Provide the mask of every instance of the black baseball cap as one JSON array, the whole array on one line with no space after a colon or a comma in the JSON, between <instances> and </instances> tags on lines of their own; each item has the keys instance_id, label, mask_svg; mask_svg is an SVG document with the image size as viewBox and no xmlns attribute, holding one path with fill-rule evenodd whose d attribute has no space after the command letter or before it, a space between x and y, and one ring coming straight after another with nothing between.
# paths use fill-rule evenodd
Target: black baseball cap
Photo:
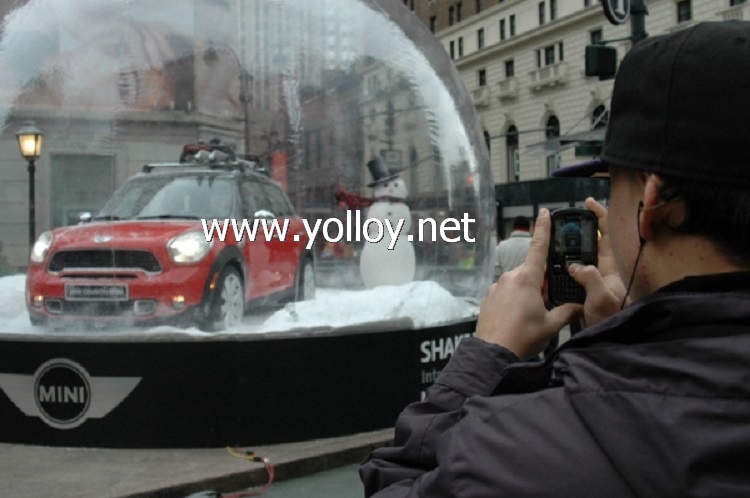
<instances>
[{"instance_id":1,"label":"black baseball cap","mask_svg":"<svg viewBox=\"0 0 750 498\"><path fill-rule=\"evenodd\" d=\"M648 38L635 44L622 61L615 80L608 126L601 157L551 172L554 177L588 176L607 171L608 164L661 174L665 176L704 182L750 187L750 21L728 21L702 23L675 33Z\"/></svg>"}]
</instances>

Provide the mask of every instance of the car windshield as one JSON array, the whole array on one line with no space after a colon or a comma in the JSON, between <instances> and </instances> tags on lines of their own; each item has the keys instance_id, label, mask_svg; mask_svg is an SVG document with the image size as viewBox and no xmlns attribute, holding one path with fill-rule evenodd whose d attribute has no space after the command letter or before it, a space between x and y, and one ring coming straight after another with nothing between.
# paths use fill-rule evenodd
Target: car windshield
<instances>
[{"instance_id":1,"label":"car windshield","mask_svg":"<svg viewBox=\"0 0 750 498\"><path fill-rule=\"evenodd\" d=\"M134 177L118 189L94 219L99 220L154 219L224 219L232 216L235 196L234 183L228 178L218 178L214 175L164 176L153 176Z\"/></svg>"}]
</instances>

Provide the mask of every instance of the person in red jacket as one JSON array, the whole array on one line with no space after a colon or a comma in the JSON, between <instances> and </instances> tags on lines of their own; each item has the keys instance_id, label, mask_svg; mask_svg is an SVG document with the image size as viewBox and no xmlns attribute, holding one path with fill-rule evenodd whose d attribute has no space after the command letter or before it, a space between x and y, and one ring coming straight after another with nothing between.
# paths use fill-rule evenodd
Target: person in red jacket
<instances>
[{"instance_id":1,"label":"person in red jacket","mask_svg":"<svg viewBox=\"0 0 750 498\"><path fill-rule=\"evenodd\" d=\"M550 235L550 214L541 208L526 260L491 286L481 307L475 337L465 338L424 399L407 407L397 420L393 445L375 450L359 469L367 497L677 497L750 497L750 379L750 161L747 154L750 110L750 22L701 23L678 32L637 42L623 60L614 84L609 123L601 158L557 171L556 176L609 175L611 184L608 210L589 197L585 205L597 215L601 236L598 267L572 264L568 273L587 290L585 304L567 304L548 310L540 293ZM559 329L575 318L587 326L542 362L523 361L539 353Z\"/></svg>"}]
</instances>

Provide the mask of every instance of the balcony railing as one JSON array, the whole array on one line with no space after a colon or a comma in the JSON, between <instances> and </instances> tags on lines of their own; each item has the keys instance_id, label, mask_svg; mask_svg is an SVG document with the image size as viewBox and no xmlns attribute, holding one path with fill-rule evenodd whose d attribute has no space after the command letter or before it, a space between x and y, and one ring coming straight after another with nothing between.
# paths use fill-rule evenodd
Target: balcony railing
<instances>
[{"instance_id":1,"label":"balcony railing","mask_svg":"<svg viewBox=\"0 0 750 498\"><path fill-rule=\"evenodd\" d=\"M487 86L481 86L481 87L474 89L472 93L474 104L477 108L481 107L485 107L489 105L490 95L490 88Z\"/></svg>"},{"instance_id":2,"label":"balcony railing","mask_svg":"<svg viewBox=\"0 0 750 498\"><path fill-rule=\"evenodd\" d=\"M497 83L498 87L498 97L500 100L513 99L517 97L518 93L518 80L514 77L510 77Z\"/></svg>"},{"instance_id":3,"label":"balcony railing","mask_svg":"<svg viewBox=\"0 0 750 498\"><path fill-rule=\"evenodd\" d=\"M531 83L531 87L535 92L547 87L564 84L567 80L566 71L566 67L564 62L560 62L558 63L542 67L535 70L530 73Z\"/></svg>"},{"instance_id":4,"label":"balcony railing","mask_svg":"<svg viewBox=\"0 0 750 498\"><path fill-rule=\"evenodd\" d=\"M750 20L750 4L745 3L733 6L720 13L724 21L735 20Z\"/></svg>"}]
</instances>

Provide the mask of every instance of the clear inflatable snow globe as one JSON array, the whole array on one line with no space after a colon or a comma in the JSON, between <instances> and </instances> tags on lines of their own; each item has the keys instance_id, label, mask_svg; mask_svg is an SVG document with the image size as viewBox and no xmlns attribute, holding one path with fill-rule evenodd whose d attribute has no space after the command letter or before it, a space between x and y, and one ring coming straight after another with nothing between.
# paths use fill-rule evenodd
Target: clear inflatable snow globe
<instances>
[{"instance_id":1,"label":"clear inflatable snow globe","mask_svg":"<svg viewBox=\"0 0 750 498\"><path fill-rule=\"evenodd\" d=\"M0 330L4 332L91 331L101 333L273 333L295 330L422 328L472 319L491 279L494 232L494 197L488 159L471 101L442 46L400 2L385 0L35 0L8 2L0 34L0 146L4 160L0 170L1 228Z\"/></svg>"}]
</instances>

